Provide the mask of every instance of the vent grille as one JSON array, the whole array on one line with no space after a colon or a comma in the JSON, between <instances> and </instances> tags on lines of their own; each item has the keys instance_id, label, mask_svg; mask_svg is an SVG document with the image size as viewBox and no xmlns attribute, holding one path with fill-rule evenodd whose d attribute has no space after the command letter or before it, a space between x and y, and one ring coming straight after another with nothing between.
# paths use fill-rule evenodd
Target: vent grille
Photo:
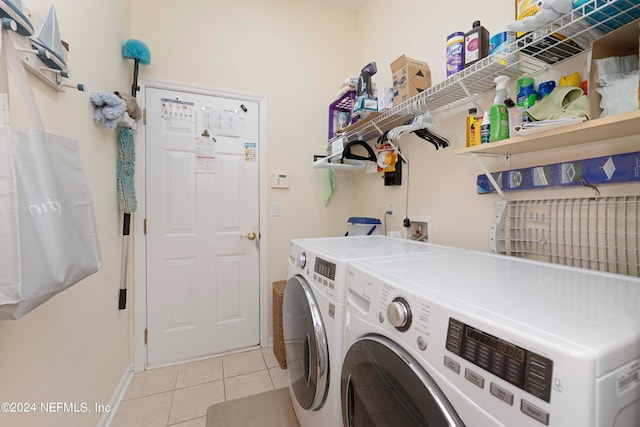
<instances>
[{"instance_id":1,"label":"vent grille","mask_svg":"<svg viewBox=\"0 0 640 427\"><path fill-rule=\"evenodd\" d=\"M495 250L499 253L560 264L640 277L640 243L638 219L640 212L640 196L628 196L511 201L507 202L501 221L496 227L495 240Z\"/></svg>"}]
</instances>

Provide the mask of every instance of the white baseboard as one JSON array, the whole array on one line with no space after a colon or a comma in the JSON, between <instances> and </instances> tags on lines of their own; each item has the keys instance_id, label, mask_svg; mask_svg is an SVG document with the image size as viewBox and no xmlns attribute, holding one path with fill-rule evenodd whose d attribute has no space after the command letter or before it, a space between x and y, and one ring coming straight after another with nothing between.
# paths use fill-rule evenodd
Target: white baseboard
<instances>
[{"instance_id":1,"label":"white baseboard","mask_svg":"<svg viewBox=\"0 0 640 427\"><path fill-rule=\"evenodd\" d=\"M110 411L102 413L103 415L99 421L97 427L110 427L116 412L125 394L134 374L133 369L133 364L130 364L125 370L109 402Z\"/></svg>"}]
</instances>

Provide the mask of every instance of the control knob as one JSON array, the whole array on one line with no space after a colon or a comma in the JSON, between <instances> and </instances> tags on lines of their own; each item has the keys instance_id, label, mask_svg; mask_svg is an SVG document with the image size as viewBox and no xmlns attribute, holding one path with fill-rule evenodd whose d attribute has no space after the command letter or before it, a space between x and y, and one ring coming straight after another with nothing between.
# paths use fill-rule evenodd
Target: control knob
<instances>
[{"instance_id":1,"label":"control knob","mask_svg":"<svg viewBox=\"0 0 640 427\"><path fill-rule=\"evenodd\" d=\"M306 254L305 252L301 252L298 256L296 262L296 263L299 268L304 268L306 265Z\"/></svg>"},{"instance_id":2,"label":"control knob","mask_svg":"<svg viewBox=\"0 0 640 427\"><path fill-rule=\"evenodd\" d=\"M412 317L411 310L408 302L403 297L396 297L387 307L387 317L391 325L393 325L398 331L407 331L411 325Z\"/></svg>"}]
</instances>

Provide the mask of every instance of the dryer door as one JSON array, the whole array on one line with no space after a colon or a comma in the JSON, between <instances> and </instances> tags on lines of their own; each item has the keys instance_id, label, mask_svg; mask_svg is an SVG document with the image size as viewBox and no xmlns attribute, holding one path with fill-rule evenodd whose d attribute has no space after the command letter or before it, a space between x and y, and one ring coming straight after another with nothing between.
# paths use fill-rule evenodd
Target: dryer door
<instances>
[{"instance_id":1,"label":"dryer door","mask_svg":"<svg viewBox=\"0 0 640 427\"><path fill-rule=\"evenodd\" d=\"M460 427L464 424L435 382L407 351L386 337L375 335L366 335L351 345L344 359L341 380L342 408L344 426L353 427L375 426L379 427L392 426L410 427L414 426L443 427Z\"/></svg>"},{"instance_id":2,"label":"dryer door","mask_svg":"<svg viewBox=\"0 0 640 427\"><path fill-rule=\"evenodd\" d=\"M294 276L288 280L285 290L283 304L283 329L285 344L286 362L292 389L300 406L308 410L315 410L320 408L324 403L328 387L329 361L327 337L319 308L310 286L302 276Z\"/></svg>"}]
</instances>

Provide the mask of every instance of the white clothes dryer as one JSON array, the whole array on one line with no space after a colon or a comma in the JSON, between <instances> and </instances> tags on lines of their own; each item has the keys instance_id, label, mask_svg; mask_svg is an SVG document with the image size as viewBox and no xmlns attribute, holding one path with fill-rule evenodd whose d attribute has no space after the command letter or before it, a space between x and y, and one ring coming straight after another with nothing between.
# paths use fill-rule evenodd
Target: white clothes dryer
<instances>
[{"instance_id":1,"label":"white clothes dryer","mask_svg":"<svg viewBox=\"0 0 640 427\"><path fill-rule=\"evenodd\" d=\"M290 247L288 280L283 301L283 324L287 365L291 386L291 397L296 414L302 427L324 427L341 425L339 382L342 362L345 307L345 285L348 261L357 259L403 257L460 251L460 249L382 236L354 236L347 237L292 240Z\"/></svg>"},{"instance_id":2,"label":"white clothes dryer","mask_svg":"<svg viewBox=\"0 0 640 427\"><path fill-rule=\"evenodd\" d=\"M554 427L640 427L640 279L486 253L469 252L388 260L361 260L352 262L347 275L347 305L344 358L341 377L341 400L344 426L383 426Z\"/></svg>"}]
</instances>

